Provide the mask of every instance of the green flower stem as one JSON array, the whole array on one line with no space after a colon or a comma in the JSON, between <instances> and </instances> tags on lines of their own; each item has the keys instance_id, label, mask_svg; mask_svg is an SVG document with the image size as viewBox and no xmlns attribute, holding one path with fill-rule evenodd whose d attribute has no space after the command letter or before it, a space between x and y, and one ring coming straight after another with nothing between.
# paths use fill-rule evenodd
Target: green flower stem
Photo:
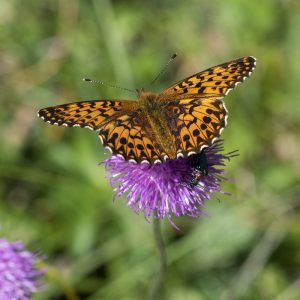
<instances>
[{"instance_id":1,"label":"green flower stem","mask_svg":"<svg viewBox=\"0 0 300 300\"><path fill-rule=\"evenodd\" d=\"M163 282L167 269L167 260L165 248L162 237L160 220L154 218L153 223L153 229L156 246L158 251L159 259L159 264L160 262L158 274L156 274L153 284L149 291L148 300L155 300L159 298L158 296L160 295L162 290Z\"/></svg>"}]
</instances>

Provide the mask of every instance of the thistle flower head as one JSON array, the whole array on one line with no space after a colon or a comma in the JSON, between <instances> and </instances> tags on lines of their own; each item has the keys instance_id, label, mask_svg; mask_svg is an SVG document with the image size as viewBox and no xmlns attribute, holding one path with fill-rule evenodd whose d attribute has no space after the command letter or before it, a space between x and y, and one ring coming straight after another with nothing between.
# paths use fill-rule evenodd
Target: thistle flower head
<instances>
[{"instance_id":1,"label":"thistle flower head","mask_svg":"<svg viewBox=\"0 0 300 300\"><path fill-rule=\"evenodd\" d=\"M34 267L38 256L26 250L21 242L13 242L11 243L2 238L0 241L0 300L9 300L13 299L18 300L29 300L32 294L39 291L38 280L44 272L43 270L39 270Z\"/></svg>"},{"instance_id":2,"label":"thistle flower head","mask_svg":"<svg viewBox=\"0 0 300 300\"><path fill-rule=\"evenodd\" d=\"M160 164L149 165L145 164L137 164L132 162L126 161L119 157L113 156L105 160L105 165L111 185L114 186L115 199L126 193L126 198L127 204L134 212L138 213L142 212L147 219L152 216L161 219L167 217L171 224L175 226L171 219L172 215L177 217L185 215L196 217L202 215L205 201L210 199L212 194L221 191L220 183L226 179L222 177L224 162L234 155L234 153L222 154L223 148L223 144L220 139L211 146L206 148L201 153L184 158L172 159Z\"/></svg>"}]
</instances>

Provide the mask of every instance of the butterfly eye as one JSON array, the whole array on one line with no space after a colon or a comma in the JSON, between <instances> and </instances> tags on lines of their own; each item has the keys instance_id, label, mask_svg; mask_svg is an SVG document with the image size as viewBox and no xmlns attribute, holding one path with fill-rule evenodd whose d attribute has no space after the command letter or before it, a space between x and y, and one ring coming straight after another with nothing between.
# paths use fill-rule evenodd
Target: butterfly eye
<instances>
[{"instance_id":1,"label":"butterfly eye","mask_svg":"<svg viewBox=\"0 0 300 300\"><path fill-rule=\"evenodd\" d=\"M174 107L173 109L173 113L177 115L177 113L178 115L180 111L178 107Z\"/></svg>"}]
</instances>

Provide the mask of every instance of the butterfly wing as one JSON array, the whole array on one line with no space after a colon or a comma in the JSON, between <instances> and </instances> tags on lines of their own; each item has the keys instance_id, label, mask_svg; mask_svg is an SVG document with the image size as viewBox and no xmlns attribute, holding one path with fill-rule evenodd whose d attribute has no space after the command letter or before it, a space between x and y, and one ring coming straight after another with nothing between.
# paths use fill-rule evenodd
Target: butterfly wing
<instances>
[{"instance_id":1,"label":"butterfly wing","mask_svg":"<svg viewBox=\"0 0 300 300\"><path fill-rule=\"evenodd\" d=\"M81 127L99 131L99 137L105 147L110 150L113 154L124 157L127 160L133 160L137 162L146 162L153 163L161 159L165 154L164 150L156 141L155 137L146 117L138 108L136 102L127 100L99 100L97 101L87 101L65 104L42 109L38 112L38 116L48 123L56 125L62 125L72 127Z\"/></svg>"},{"instance_id":2,"label":"butterfly wing","mask_svg":"<svg viewBox=\"0 0 300 300\"><path fill-rule=\"evenodd\" d=\"M163 102L167 103L166 108L166 117L172 132L176 139L177 156L188 156L192 154L198 153L205 147L210 145L219 137L227 122L228 114L224 103L221 99L239 83L243 81L250 76L255 67L256 60L253 56L240 58L208 69L187 78L171 86L165 90L159 95L159 99Z\"/></svg>"},{"instance_id":3,"label":"butterfly wing","mask_svg":"<svg viewBox=\"0 0 300 300\"><path fill-rule=\"evenodd\" d=\"M167 101L171 98L179 97L197 97L201 96L203 97L208 96L223 97L239 83L240 83L250 76L256 65L256 59L251 56L247 57L244 57L212 67L199 73L193 75L181 81L180 81L166 89L160 94L160 99Z\"/></svg>"},{"instance_id":4,"label":"butterfly wing","mask_svg":"<svg viewBox=\"0 0 300 300\"><path fill-rule=\"evenodd\" d=\"M70 103L41 109L38 113L38 116L46 122L56 125L62 125L72 127L76 127L88 128L93 130L97 130L104 124L110 120L112 120L120 115L134 112L136 109L136 103L132 101L126 100L118 101L120 100L98 100L96 101L86 101Z\"/></svg>"},{"instance_id":5,"label":"butterfly wing","mask_svg":"<svg viewBox=\"0 0 300 300\"><path fill-rule=\"evenodd\" d=\"M185 157L200 152L205 147L209 146L219 137L227 122L227 111L223 101L215 97L210 97L208 98L191 98L175 100L169 103L166 108L166 117L172 133L175 137L177 152L177 157Z\"/></svg>"},{"instance_id":6,"label":"butterfly wing","mask_svg":"<svg viewBox=\"0 0 300 300\"><path fill-rule=\"evenodd\" d=\"M152 129L147 119L147 116L142 111L138 111L134 114L130 115L125 114L118 117L114 120L105 124L100 130L99 136L108 150L114 155L121 156L127 160L134 161L140 163L152 163L161 162L166 154L161 145L157 141Z\"/></svg>"}]
</instances>

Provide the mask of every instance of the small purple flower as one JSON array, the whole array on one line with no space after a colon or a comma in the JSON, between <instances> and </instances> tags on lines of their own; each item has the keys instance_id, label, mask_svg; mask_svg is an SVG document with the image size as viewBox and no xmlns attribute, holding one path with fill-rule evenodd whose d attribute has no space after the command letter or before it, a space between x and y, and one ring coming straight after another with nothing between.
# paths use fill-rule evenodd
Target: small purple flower
<instances>
[{"instance_id":1,"label":"small purple flower","mask_svg":"<svg viewBox=\"0 0 300 300\"><path fill-rule=\"evenodd\" d=\"M220 139L211 146L204 149L200 154L196 154L186 158L181 158L169 160L163 163L151 165L145 164L137 164L132 162L126 161L119 157L113 156L104 161L109 180L116 193L114 198L117 198L126 193L127 204L134 212L138 213L143 212L146 219L152 216L160 219L167 217L171 224L176 227L171 219L172 215L177 217L185 215L194 217L198 217L203 213L201 209L205 207L204 202L210 199L212 193L221 192L220 183L226 179L221 176L225 173L223 169L225 160L237 155L233 152L226 154L222 154L223 148L223 143Z\"/></svg>"},{"instance_id":2,"label":"small purple flower","mask_svg":"<svg viewBox=\"0 0 300 300\"><path fill-rule=\"evenodd\" d=\"M23 243L18 241L11 243L2 238L0 241L0 300L28 300L33 293L40 291L38 284L38 281L45 271L43 270L38 270L35 266L38 259L37 255L24 249Z\"/></svg>"}]
</instances>

